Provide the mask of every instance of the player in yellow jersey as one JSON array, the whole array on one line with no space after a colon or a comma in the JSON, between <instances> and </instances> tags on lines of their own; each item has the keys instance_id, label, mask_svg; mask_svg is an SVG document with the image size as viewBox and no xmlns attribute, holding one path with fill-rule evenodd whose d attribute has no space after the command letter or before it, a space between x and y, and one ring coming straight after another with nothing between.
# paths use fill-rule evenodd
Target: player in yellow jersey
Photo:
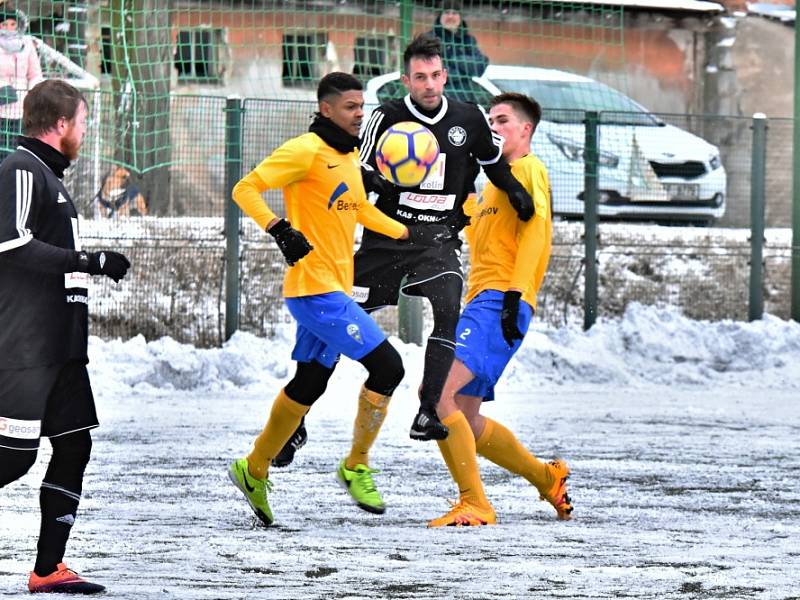
<instances>
[{"instance_id":1,"label":"player in yellow jersey","mask_svg":"<svg viewBox=\"0 0 800 600\"><path fill-rule=\"evenodd\" d=\"M520 221L506 194L490 183L470 210L472 223L466 230L471 259L466 306L457 325L455 358L444 387L437 409L442 422L449 428L448 438L438 441L443 458L459 490L459 500L446 515L429 522L428 527L495 524L497 515L484 492L477 462L477 454L526 479L555 507L559 519L569 519L573 508L565 488L569 470L564 461L542 462L532 455L505 426L479 413L483 401L494 400L494 388L504 369L520 345L536 306L536 296L545 275L551 251L552 228L549 179L545 166L530 151L531 138L541 118L541 108L537 102L522 94L505 93L491 99L489 115L493 130L504 138L503 154L511 165L513 174L526 188L534 200L535 214L529 222Z\"/></svg>"},{"instance_id":2,"label":"player in yellow jersey","mask_svg":"<svg viewBox=\"0 0 800 600\"><path fill-rule=\"evenodd\" d=\"M367 455L385 418L390 397L404 375L401 358L376 323L352 300L354 235L357 222L387 236L417 244L437 246L450 231L443 225L438 228L407 226L387 217L367 201L357 149L364 104L361 82L347 73L331 73L320 80L317 92L319 110L306 134L286 141L235 186L232 197L243 211L274 237L289 266L285 276L283 292L288 309L298 323L292 358L297 364L296 373L275 399L266 426L256 439L251 454L230 464L229 477L245 496L258 518L268 526L274 519L266 496L271 487L267 472L271 462L297 428L313 403L322 395L341 353L364 364L369 374L360 391L351 451L338 466L337 476L361 509L382 514L386 508L373 480ZM279 218L265 203L260 193L273 188L282 188L288 220Z\"/></svg>"}]
</instances>

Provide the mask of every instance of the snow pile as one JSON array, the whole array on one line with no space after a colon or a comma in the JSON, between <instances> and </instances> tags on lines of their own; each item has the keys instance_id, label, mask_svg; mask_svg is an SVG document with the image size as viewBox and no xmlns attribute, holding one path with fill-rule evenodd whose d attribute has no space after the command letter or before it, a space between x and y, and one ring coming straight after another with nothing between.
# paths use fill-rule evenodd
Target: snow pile
<instances>
[{"instance_id":1,"label":"snow pile","mask_svg":"<svg viewBox=\"0 0 800 600\"><path fill-rule=\"evenodd\" d=\"M708 386L720 381L772 387L800 387L800 324L767 315L764 319L750 323L735 321L694 321L683 316L677 308L645 306L636 303L629 305L621 319L600 321L587 332L571 327L554 330L537 324L529 333L521 350L507 372L508 382L523 385L531 376L561 383L600 383L623 384L651 383Z\"/></svg>"},{"instance_id":2,"label":"snow pile","mask_svg":"<svg viewBox=\"0 0 800 600\"><path fill-rule=\"evenodd\" d=\"M506 371L503 388L525 391L542 382L576 385L584 384L641 385L651 383L696 386L713 386L720 382L768 387L800 387L800 324L767 315L764 319L750 323L734 321L694 321L683 316L677 308L630 304L621 319L601 320L588 333L573 325L557 329L539 322L533 324L520 350ZM266 339L239 332L220 349L200 349L165 338L148 343L140 336L127 341L90 338L90 368L95 389L110 393L198 390L216 391L241 388L274 390L284 384L294 372L290 354L293 343L293 327L289 325L274 338ZM424 353L421 348L391 339L403 357L408 375L403 386L418 385ZM344 358L338 370L359 379L363 376L362 367Z\"/></svg>"},{"instance_id":3,"label":"snow pile","mask_svg":"<svg viewBox=\"0 0 800 600\"><path fill-rule=\"evenodd\" d=\"M165 337L148 343L141 335L126 341L117 340L107 341L90 336L89 355L93 387L100 387L110 392L129 393L131 388L144 393L178 390L220 390L265 384L271 387L288 378L292 364L288 359L292 342L284 335L270 340L239 332L223 348L201 349Z\"/></svg>"}]
</instances>

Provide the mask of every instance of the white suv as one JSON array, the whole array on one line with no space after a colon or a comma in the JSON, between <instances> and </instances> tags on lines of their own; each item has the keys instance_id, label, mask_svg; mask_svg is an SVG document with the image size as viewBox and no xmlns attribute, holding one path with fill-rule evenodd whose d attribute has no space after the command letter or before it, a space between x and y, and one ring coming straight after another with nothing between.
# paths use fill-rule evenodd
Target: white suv
<instances>
[{"instance_id":1,"label":"white suv","mask_svg":"<svg viewBox=\"0 0 800 600\"><path fill-rule=\"evenodd\" d=\"M724 215L727 177L716 147L696 135L665 123L633 100L618 91L592 79L558 70L529 67L490 65L482 76L473 78L468 89L445 91L449 95L485 106L491 97L503 92L519 92L531 96L542 105L544 114L532 142L532 150L548 167L551 183L554 215L579 216L583 215L585 111L600 112L599 143L599 216L653 220L686 221L709 224ZM369 80L364 100L369 106L405 95L399 72L395 72Z\"/></svg>"}]
</instances>

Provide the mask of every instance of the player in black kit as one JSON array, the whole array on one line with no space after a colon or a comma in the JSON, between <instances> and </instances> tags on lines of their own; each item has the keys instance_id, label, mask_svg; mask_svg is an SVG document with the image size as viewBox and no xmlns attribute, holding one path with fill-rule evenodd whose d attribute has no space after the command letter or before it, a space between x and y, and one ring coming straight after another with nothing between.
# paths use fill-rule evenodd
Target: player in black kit
<instances>
[{"instance_id":1,"label":"player in black kit","mask_svg":"<svg viewBox=\"0 0 800 600\"><path fill-rule=\"evenodd\" d=\"M444 439L448 430L437 418L435 408L454 356L455 329L460 311L463 278L459 256L460 242L457 232L468 222L461 208L474 182L477 162L496 186L506 191L522 220L529 220L535 211L529 194L511 173L509 165L502 155L502 138L493 133L484 112L476 105L450 99L442 95L448 74L442 63L442 50L440 41L428 33L416 37L405 50L403 82L409 93L402 99L389 101L374 110L362 132L361 159L366 168L375 167L375 144L385 130L396 122L417 121L433 132L440 146L440 157L423 184L414 188L396 188L374 175L369 179L379 195L376 206L390 216L406 224L443 223L451 226L453 237L440 249L404 248L385 237L365 232L361 246L355 257L355 278L354 295L366 310L397 304L398 294L427 297L431 304L433 315L433 329L427 341L423 376L420 391L420 409L411 426L410 437L419 440Z\"/></svg>"},{"instance_id":2,"label":"player in black kit","mask_svg":"<svg viewBox=\"0 0 800 600\"><path fill-rule=\"evenodd\" d=\"M411 426L410 438L420 440L444 439L448 432L437 416L435 409L454 356L456 325L459 317L463 278L459 256L460 242L458 232L469 222L462 210L480 165L490 180L506 193L523 221L529 220L535 213L530 195L511 173L509 165L502 155L502 139L492 132L485 114L478 106L449 99L443 95L448 71L443 67L441 41L429 34L420 34L405 49L403 82L409 93L402 99L387 102L376 108L363 128L360 151L366 190L378 193L377 208L404 224L444 223L452 229L452 238L437 249L403 246L384 236L365 231L360 248L355 256L354 298L369 312L385 306L397 304L398 294L427 297L431 303L434 322L426 347L423 378L420 388L420 409ZM375 167L375 145L381 134L393 124L402 121L413 121L423 124L435 134L440 147L440 157L423 184L414 188L397 188L379 175ZM290 463L296 450L304 444L307 436L303 422L276 459L275 464L285 465Z\"/></svg>"},{"instance_id":3,"label":"player in black kit","mask_svg":"<svg viewBox=\"0 0 800 600\"><path fill-rule=\"evenodd\" d=\"M0 489L23 476L35 462L41 436L49 437L53 452L40 489L41 524L36 562L28 583L29 591L89 594L103 591L105 587L84 580L62 562L81 495L84 470L91 452L90 429L99 426L87 370L88 314L88 275L105 275L117 282L124 277L130 264L123 255L113 251L83 252L78 235L78 214L62 181L64 171L77 156L86 128L87 104L79 90L61 80L47 80L31 88L23 103L23 132L17 150L0 163L0 360Z\"/></svg>"}]
</instances>

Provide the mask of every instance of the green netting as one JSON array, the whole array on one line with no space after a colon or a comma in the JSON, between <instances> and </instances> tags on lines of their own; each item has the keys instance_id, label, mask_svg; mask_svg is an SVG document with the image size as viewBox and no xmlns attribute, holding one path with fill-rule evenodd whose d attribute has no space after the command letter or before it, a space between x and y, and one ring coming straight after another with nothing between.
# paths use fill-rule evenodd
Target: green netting
<instances>
[{"instance_id":1,"label":"green netting","mask_svg":"<svg viewBox=\"0 0 800 600\"><path fill-rule=\"evenodd\" d=\"M15 6L22 40L33 48L44 77L63 77L82 89L88 99L91 119L79 162L68 171L67 185L83 217L81 234L87 248L120 247L133 257L132 277L116 287L103 280L92 307L94 331L103 336L166 335L204 345L217 345L224 335L225 213L233 154L241 156L240 178L284 140L307 130L319 77L335 69L354 73L368 84L366 99L375 102L405 93L397 74L403 49L414 34L432 30L448 2L394 0L222 1L102 0L89 2L20 0ZM599 112L598 184L602 219L599 251L600 315L616 315L631 301L678 304L691 316L743 318L746 312L748 252L747 235L719 238L693 230L659 237L629 221L711 224L737 228L749 226L752 135L750 118L649 113L627 97L665 97L661 110L673 96L647 91L656 81L625 80L635 69L624 60L654 30L634 27L621 7L594 3L464 0L459 12L475 42L446 38L446 60L451 76L450 95L482 103L497 91L526 91L544 104L544 118L534 138L534 148L549 168L557 217L571 222L556 223L556 246L537 315L555 324L581 320L584 282L582 224L586 153L583 143L586 110ZM273 244L247 220L242 221L240 262L241 328L267 335L284 318L279 289L284 266ZM786 228L790 220L792 120L770 119L767 143L767 224ZM767 311L788 315L788 237L780 230L767 232L765 295ZM4 104L0 109L0 153L11 149L20 114ZM227 97L241 96L239 142L226 139ZM113 200L122 188L130 200L111 211L97 199ZM283 213L280 191L264 195L273 209ZM21 95L32 82L19 77L10 83ZM396 314L389 312L386 327L396 333Z\"/></svg>"},{"instance_id":2,"label":"green netting","mask_svg":"<svg viewBox=\"0 0 800 600\"><path fill-rule=\"evenodd\" d=\"M623 60L623 24L621 7L562 2L526 2L455 1L333 0L282 2L225 0L221 1L107 0L96 2L19 0L14 6L7 0L5 6L16 15L20 33L36 47L45 77L65 77L92 96L101 91L93 117L102 133L98 148L88 148L106 162L120 165L144 177L147 190L163 188L169 183L169 167L182 162L172 132L171 94L227 95L284 100L312 100L318 78L333 70L352 72L366 81L398 70L405 45L417 33L432 31L444 41L446 63L450 73L450 95L483 102L495 92L490 81L475 82L472 78L503 65L556 68L608 77ZM22 92L34 81L22 76L12 83ZM402 87L396 79L380 95L401 93ZM16 133L16 123L0 123L4 134ZM0 142L7 149L11 143L7 135ZM442 11L458 7L458 13Z\"/></svg>"}]
</instances>

